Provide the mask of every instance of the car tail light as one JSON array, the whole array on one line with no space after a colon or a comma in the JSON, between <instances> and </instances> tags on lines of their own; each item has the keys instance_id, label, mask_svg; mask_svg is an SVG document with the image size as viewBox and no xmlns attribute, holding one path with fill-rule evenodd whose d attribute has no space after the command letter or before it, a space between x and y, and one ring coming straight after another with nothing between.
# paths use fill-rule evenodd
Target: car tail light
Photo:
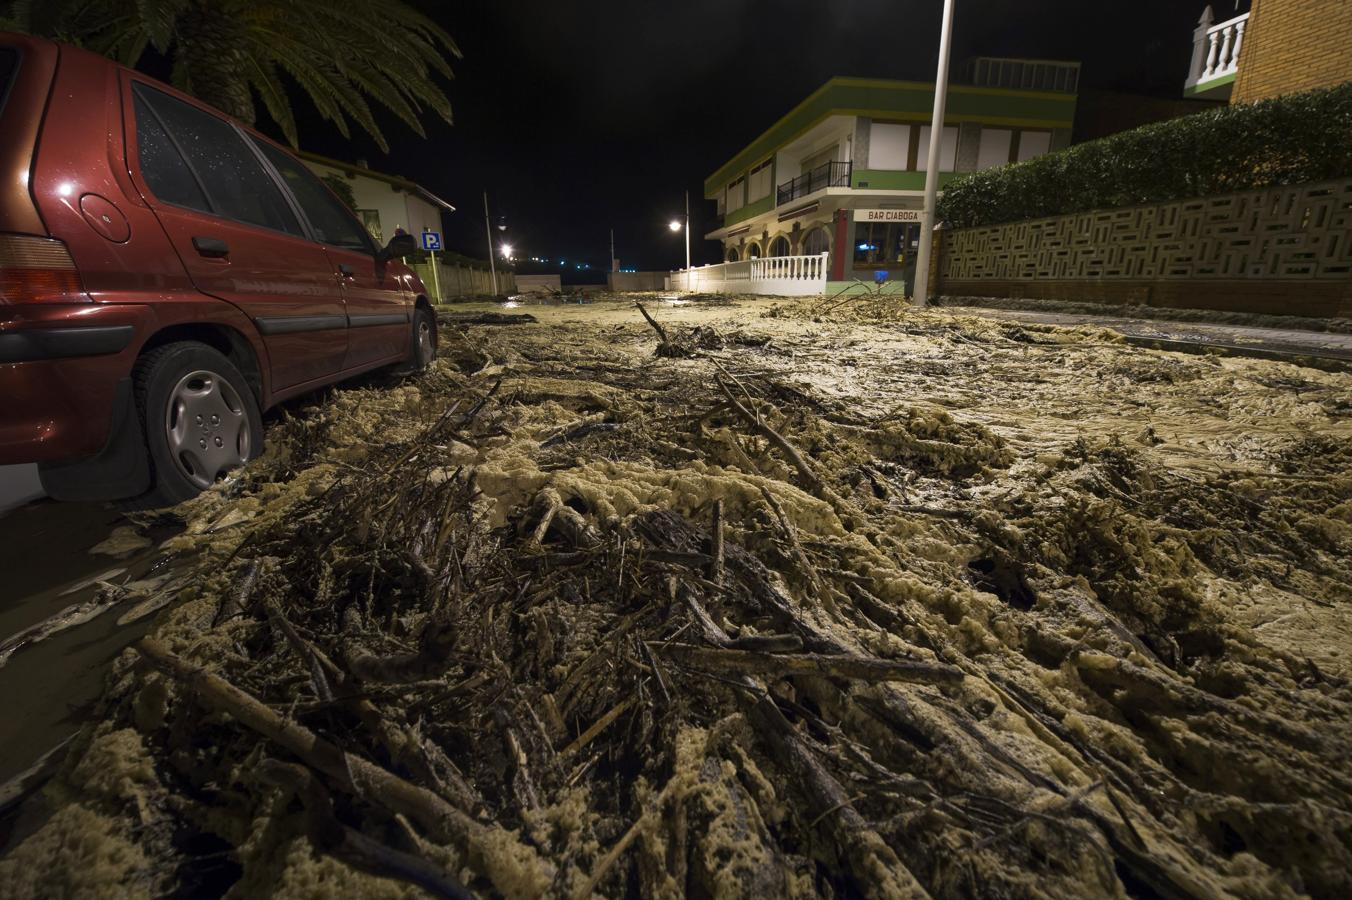
<instances>
[{"instance_id":1,"label":"car tail light","mask_svg":"<svg viewBox=\"0 0 1352 900\"><path fill-rule=\"evenodd\" d=\"M86 301L90 298L83 291L77 268L64 243L53 239L14 235L0 235L0 304L17 304L39 302Z\"/></svg>"}]
</instances>

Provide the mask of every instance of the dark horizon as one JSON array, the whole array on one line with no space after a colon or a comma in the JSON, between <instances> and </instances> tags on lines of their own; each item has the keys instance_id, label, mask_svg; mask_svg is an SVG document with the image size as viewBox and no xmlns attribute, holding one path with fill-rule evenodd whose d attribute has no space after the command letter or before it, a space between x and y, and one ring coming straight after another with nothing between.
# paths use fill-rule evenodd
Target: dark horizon
<instances>
[{"instance_id":1,"label":"dark horizon","mask_svg":"<svg viewBox=\"0 0 1352 900\"><path fill-rule=\"evenodd\" d=\"M479 1L447 9L430 2L417 3L451 32L464 53L447 88L456 118L453 126L425 117L426 141L387 114L378 116L393 150L383 155L365 134L346 140L297 97L303 149L351 161L364 158L372 168L413 179L458 207L444 218L447 248L480 258L486 254L482 194L489 191L493 217L506 219L505 239L522 255L590 263L593 272L608 269L610 229L614 227L617 255L625 268L668 269L684 264L684 243L666 224L682 213L684 191L690 190L694 263L718 261L718 244L703 241L714 211L702 195L703 179L833 75L933 81L941 6L940 0L838 0L828 5L786 0L767 15L766 5L740 0L695 0L654 13L650 6L601 0L583 14L567 6L519 0ZM953 73L967 58L980 55L1071 60L1083 63L1081 91L1109 89L1180 98L1191 47L1191 33L1205 3L1147 0L1129 8L1062 0L1034 0L1019 6L1020 18L1012 25L998 14L1009 6L996 0L960 0L955 15ZM1216 14L1225 16L1233 0L1220 0Z\"/></svg>"}]
</instances>

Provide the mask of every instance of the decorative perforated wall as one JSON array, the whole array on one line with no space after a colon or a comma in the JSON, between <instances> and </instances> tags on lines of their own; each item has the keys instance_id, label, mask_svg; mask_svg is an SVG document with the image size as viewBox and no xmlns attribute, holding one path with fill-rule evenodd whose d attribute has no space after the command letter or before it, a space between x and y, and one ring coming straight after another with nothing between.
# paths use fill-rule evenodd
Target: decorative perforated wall
<instances>
[{"instance_id":1,"label":"decorative perforated wall","mask_svg":"<svg viewBox=\"0 0 1352 900\"><path fill-rule=\"evenodd\" d=\"M1096 212L947 232L943 238L942 277L946 283L961 283L968 291L981 282L1108 280L1163 282L1209 279L1280 280L1298 279L1332 288L1331 282L1352 280L1352 178L1328 183L1277 188L1157 205Z\"/></svg>"}]
</instances>

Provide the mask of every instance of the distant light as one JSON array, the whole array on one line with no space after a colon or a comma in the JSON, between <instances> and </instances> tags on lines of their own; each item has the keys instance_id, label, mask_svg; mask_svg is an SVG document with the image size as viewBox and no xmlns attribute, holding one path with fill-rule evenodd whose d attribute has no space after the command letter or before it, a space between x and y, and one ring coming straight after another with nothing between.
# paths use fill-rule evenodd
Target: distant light
<instances>
[{"instance_id":1,"label":"distant light","mask_svg":"<svg viewBox=\"0 0 1352 900\"><path fill-rule=\"evenodd\" d=\"M669 229L674 232L679 232L682 228L682 223L677 220L672 220L669 224Z\"/></svg>"},{"instance_id":2,"label":"distant light","mask_svg":"<svg viewBox=\"0 0 1352 900\"><path fill-rule=\"evenodd\" d=\"M509 258L510 260L513 248L509 243L500 245L501 252L504 258Z\"/></svg>"}]
</instances>

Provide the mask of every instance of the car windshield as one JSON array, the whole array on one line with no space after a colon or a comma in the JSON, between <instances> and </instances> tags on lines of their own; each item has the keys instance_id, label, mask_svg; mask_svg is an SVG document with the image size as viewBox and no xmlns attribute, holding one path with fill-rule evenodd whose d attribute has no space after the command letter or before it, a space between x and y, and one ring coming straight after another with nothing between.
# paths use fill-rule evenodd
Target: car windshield
<instances>
[{"instance_id":1,"label":"car windshield","mask_svg":"<svg viewBox=\"0 0 1352 900\"><path fill-rule=\"evenodd\" d=\"M14 48L6 47L0 47L0 112L3 112L11 83L18 66L18 52Z\"/></svg>"}]
</instances>

